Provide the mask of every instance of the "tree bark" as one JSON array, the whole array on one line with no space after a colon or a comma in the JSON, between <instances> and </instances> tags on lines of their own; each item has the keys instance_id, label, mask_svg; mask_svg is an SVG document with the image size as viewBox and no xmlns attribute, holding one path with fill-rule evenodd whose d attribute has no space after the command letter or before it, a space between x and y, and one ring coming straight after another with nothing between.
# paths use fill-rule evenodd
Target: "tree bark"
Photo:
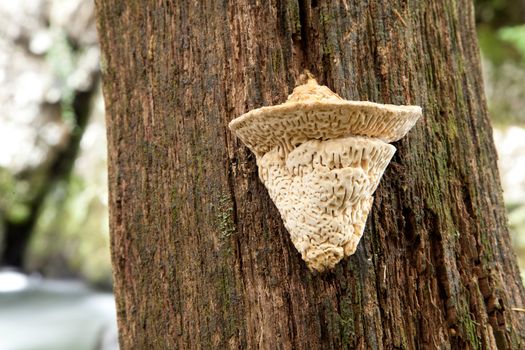
<instances>
[{"instance_id":1,"label":"tree bark","mask_svg":"<svg viewBox=\"0 0 525 350\"><path fill-rule=\"evenodd\" d=\"M524 307L524 294L507 229L491 129L484 97L471 1L324 1L320 0L260 1L164 1L150 2L97 0L109 144L110 217L115 285L121 345L123 349L310 349L525 348L525 317L514 309ZM255 157L228 131L227 122L253 108L284 102L304 68L310 70L320 81L345 98L386 103L421 105L425 114L408 136L395 144L398 150L379 186L363 238L356 253L327 274L311 274L293 246L276 209L258 178Z\"/></svg>"}]
</instances>

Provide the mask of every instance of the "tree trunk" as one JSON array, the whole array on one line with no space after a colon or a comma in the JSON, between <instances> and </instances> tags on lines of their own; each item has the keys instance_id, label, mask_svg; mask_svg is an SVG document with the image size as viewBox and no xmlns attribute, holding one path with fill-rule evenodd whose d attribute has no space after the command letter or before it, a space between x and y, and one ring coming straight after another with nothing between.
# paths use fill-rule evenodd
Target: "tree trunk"
<instances>
[{"instance_id":1,"label":"tree trunk","mask_svg":"<svg viewBox=\"0 0 525 350\"><path fill-rule=\"evenodd\" d=\"M490 123L487 115L474 24L473 7L471 1L332 1L311 0L269 1L164 1L150 2L97 0L109 143L109 169L112 252L121 346L125 349L308 349L525 348L525 317L514 308L523 308L525 299L507 229ZM228 131L227 122L253 108L284 102L304 68L310 70L320 81L345 98L386 103L422 105L424 115L407 137L394 145L399 149L379 186L363 238L356 253L327 274L311 274L293 246L276 209L258 178L255 157Z\"/></svg>"}]
</instances>

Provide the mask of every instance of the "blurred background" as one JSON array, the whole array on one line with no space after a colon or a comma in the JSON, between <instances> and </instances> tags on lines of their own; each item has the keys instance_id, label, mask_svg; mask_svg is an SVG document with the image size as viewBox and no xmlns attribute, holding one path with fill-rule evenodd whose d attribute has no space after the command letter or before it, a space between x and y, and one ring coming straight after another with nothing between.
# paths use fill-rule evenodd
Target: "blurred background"
<instances>
[{"instance_id":1,"label":"blurred background","mask_svg":"<svg viewBox=\"0 0 525 350\"><path fill-rule=\"evenodd\" d=\"M108 228L106 149L103 102L100 85L99 57L93 0L0 0L0 350L43 349L118 349L114 302L111 292L111 273Z\"/></svg>"},{"instance_id":2,"label":"blurred background","mask_svg":"<svg viewBox=\"0 0 525 350\"><path fill-rule=\"evenodd\" d=\"M117 349L115 310L111 289L111 268L109 254L105 125L103 101L100 88L99 53L92 0L0 0L0 350L43 349ZM486 93L494 128L494 137L499 154L499 163L512 237L524 278L525 270L525 1L476 0L476 19L482 55Z\"/></svg>"}]
</instances>

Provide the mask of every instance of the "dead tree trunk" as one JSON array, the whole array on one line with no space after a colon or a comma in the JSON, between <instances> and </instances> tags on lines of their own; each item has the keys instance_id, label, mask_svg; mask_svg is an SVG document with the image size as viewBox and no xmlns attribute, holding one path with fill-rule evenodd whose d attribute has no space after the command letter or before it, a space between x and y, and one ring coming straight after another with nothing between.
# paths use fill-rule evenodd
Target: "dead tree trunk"
<instances>
[{"instance_id":1,"label":"dead tree trunk","mask_svg":"<svg viewBox=\"0 0 525 350\"><path fill-rule=\"evenodd\" d=\"M112 252L121 344L124 349L302 349L485 348L516 349L525 347L525 317L513 308L524 307L524 294L508 235L496 163L496 155L484 98L471 1L296 1L160 1L152 2L97 0L99 32L104 58L102 62L108 126ZM348 99L423 106L424 115L407 137L395 144L398 150L379 187L365 233L356 254L339 264L333 272L320 275L311 274L292 245L276 209L258 178L254 156L229 133L227 123L252 108L284 102L303 69L309 69L321 83Z\"/></svg>"}]
</instances>

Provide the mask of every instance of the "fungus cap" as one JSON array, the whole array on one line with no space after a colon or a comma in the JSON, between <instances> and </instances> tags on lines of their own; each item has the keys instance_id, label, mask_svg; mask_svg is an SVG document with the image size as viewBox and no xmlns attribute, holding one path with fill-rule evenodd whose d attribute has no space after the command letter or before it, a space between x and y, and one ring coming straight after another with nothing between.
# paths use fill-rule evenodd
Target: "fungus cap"
<instances>
[{"instance_id":1,"label":"fungus cap","mask_svg":"<svg viewBox=\"0 0 525 350\"><path fill-rule=\"evenodd\" d=\"M420 106L400 106L360 101L346 101L325 86L319 86L311 76L307 83L296 87L285 103L276 106L259 108L244 114L230 123L230 129L255 153L260 177L280 213L291 240L310 269L320 271L332 269L341 259L354 253L365 228L367 218L373 202L373 195L386 168L396 150L394 146L388 143L402 138L415 124L422 112Z\"/></svg>"},{"instance_id":2,"label":"fungus cap","mask_svg":"<svg viewBox=\"0 0 525 350\"><path fill-rule=\"evenodd\" d=\"M350 136L364 136L381 139L386 142L391 142L399 140L410 130L421 115L422 111L420 106L381 104L365 101L351 101L345 100L325 86L319 86L315 79L310 78L307 83L296 87L285 103L274 106L263 107L252 110L233 120L229 125L230 129L255 153L261 155L271 150L276 146L280 146L289 151L298 145L313 139L325 140Z\"/></svg>"}]
</instances>

